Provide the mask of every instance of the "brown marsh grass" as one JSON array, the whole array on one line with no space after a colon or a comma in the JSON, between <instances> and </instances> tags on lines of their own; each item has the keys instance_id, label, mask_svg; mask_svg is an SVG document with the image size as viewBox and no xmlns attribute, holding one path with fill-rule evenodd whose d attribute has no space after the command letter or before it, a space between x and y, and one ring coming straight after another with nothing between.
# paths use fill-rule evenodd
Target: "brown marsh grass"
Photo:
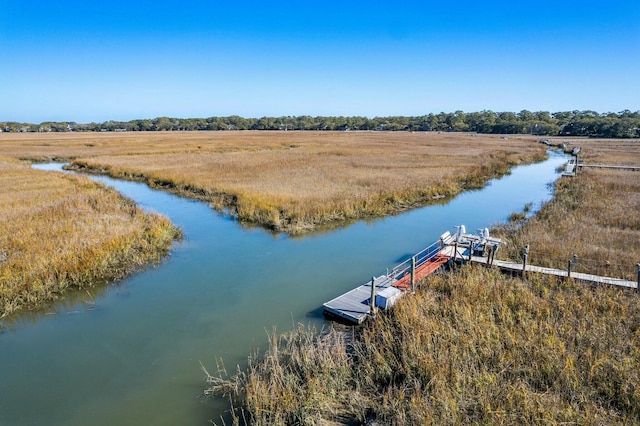
<instances>
[{"instance_id":1,"label":"brown marsh grass","mask_svg":"<svg viewBox=\"0 0 640 426\"><path fill-rule=\"evenodd\" d=\"M556 183L554 199L543 207L537 215L521 226L507 226L500 232L507 241L506 251L500 255L520 261L523 247L530 244L530 263L538 265L566 269L568 261L576 254L578 261L574 270L636 281L637 277L636 263L640 263L640 172L608 169L583 168L576 177L563 177ZM572 145L583 147L579 157L587 164L631 165L640 166L640 140L588 140L572 141Z\"/></svg>"},{"instance_id":2,"label":"brown marsh grass","mask_svg":"<svg viewBox=\"0 0 640 426\"><path fill-rule=\"evenodd\" d=\"M186 132L174 133L153 132L145 133L26 135L0 136L0 154L36 159L57 157L74 158L73 167L107 173L115 177L138 180L210 202L216 209L229 212L241 221L295 234L321 226L346 220L391 214L430 203L435 199L452 196L466 189L481 187L490 178L507 173L513 165L544 159L546 148L530 136L511 137L452 133L364 132Z\"/></svg>"},{"instance_id":3,"label":"brown marsh grass","mask_svg":"<svg viewBox=\"0 0 640 426\"><path fill-rule=\"evenodd\" d=\"M148 214L136 206L134 202L120 195L116 191L88 179L64 174L34 170L27 164L14 159L0 158L0 185L3 189L0 198L0 318L22 308L32 308L54 299L67 288L82 288L117 279L164 256L179 233L168 219L156 214Z\"/></svg>"},{"instance_id":4,"label":"brown marsh grass","mask_svg":"<svg viewBox=\"0 0 640 426\"><path fill-rule=\"evenodd\" d=\"M344 329L334 326L320 336L305 326L286 335L273 337L264 355L253 354L248 368L229 375L223 370L209 378L206 394L225 395L231 403L232 422L258 424L594 424L637 424L640 417L640 298L636 292L603 286L588 286L541 275L529 275L526 280L504 276L493 270L468 266L456 272L428 277L414 296L408 296L361 329ZM579 267L589 272L635 277L635 264L640 258L640 182L638 171L585 170L576 178L563 178L557 183L555 197L530 221L500 230L508 242L506 253L517 259L524 244L531 244L531 262L562 268L573 253L578 253ZM626 165L640 165L639 141L581 140L585 162Z\"/></svg>"},{"instance_id":5,"label":"brown marsh grass","mask_svg":"<svg viewBox=\"0 0 640 426\"><path fill-rule=\"evenodd\" d=\"M279 337L273 336L265 355L250 357L248 368L227 376L223 368L217 376L210 376L206 393L226 396L231 402L232 424L380 424L403 425L426 424L637 424L640 414L640 298L631 292L610 288L591 288L543 276L536 276L527 281L505 277L498 272L480 267L466 267L456 273L433 276L427 279L415 295L405 297L389 311L364 325L362 330L331 328L318 338L312 329L302 326L290 333Z\"/></svg>"}]
</instances>

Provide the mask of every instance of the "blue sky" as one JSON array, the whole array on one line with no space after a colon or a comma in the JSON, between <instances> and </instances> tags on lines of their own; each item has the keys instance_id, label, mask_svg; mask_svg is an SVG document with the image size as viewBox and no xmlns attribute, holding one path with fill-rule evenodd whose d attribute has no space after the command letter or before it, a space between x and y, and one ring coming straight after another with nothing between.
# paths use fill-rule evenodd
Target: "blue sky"
<instances>
[{"instance_id":1,"label":"blue sky","mask_svg":"<svg viewBox=\"0 0 640 426\"><path fill-rule=\"evenodd\" d=\"M299 115L367 116L412 115L456 111L537 111L594 110L599 112L640 111L640 2L636 0L507 2L499 1L356 1L293 2L188 0L178 1L58 1L0 0L0 120L27 122L57 121L96 122L167 116L184 118L237 115L248 117Z\"/></svg>"}]
</instances>

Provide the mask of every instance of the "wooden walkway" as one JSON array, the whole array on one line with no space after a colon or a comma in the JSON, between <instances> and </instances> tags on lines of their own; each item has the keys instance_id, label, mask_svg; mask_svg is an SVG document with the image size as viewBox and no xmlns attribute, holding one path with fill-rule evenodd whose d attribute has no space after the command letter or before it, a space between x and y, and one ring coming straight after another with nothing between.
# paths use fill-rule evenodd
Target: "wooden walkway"
<instances>
[{"instance_id":1,"label":"wooden walkway","mask_svg":"<svg viewBox=\"0 0 640 426\"><path fill-rule=\"evenodd\" d=\"M591 164L583 163L578 166L582 168L588 167L586 168L605 168L622 170L635 171L640 171L640 166L625 166L615 165L595 164Z\"/></svg>"},{"instance_id":2,"label":"wooden walkway","mask_svg":"<svg viewBox=\"0 0 640 426\"><path fill-rule=\"evenodd\" d=\"M539 273L567 278L572 278L578 281L593 284L604 284L633 289L638 289L638 282L622 279L576 272L572 271L570 277L567 270L556 269L526 264L525 273ZM521 273L523 270L523 264L514 262L499 260L495 259L490 265L512 273ZM460 259L464 261L469 261L469 252L467 248L458 248L456 259ZM471 262L487 265L489 259L485 256L471 256ZM447 255L454 258L454 247L450 246L442 251Z\"/></svg>"},{"instance_id":3,"label":"wooden walkway","mask_svg":"<svg viewBox=\"0 0 640 426\"><path fill-rule=\"evenodd\" d=\"M565 176L577 176L578 169L587 168L603 168L620 170L633 171L640 171L640 166L627 166L617 165L595 164L590 164L580 161L576 164L575 160L571 159L565 166L565 168L561 175Z\"/></svg>"},{"instance_id":4,"label":"wooden walkway","mask_svg":"<svg viewBox=\"0 0 640 426\"><path fill-rule=\"evenodd\" d=\"M571 272L570 277L578 281L594 284L604 284L633 289L637 289L637 282L621 279L594 275L590 274L575 272ZM569 277L567 270L562 270L531 265L526 265L525 273L540 273L567 278ZM523 265L512 262L498 260L494 260L493 265L503 270L515 272L521 272L523 269ZM486 259L483 260L486 264Z\"/></svg>"}]
</instances>

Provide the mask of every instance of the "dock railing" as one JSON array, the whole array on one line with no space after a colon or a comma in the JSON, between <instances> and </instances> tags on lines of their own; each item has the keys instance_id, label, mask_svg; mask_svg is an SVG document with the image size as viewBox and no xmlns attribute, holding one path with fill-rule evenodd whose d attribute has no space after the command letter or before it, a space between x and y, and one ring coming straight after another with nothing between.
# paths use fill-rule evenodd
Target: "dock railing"
<instances>
[{"instance_id":1,"label":"dock railing","mask_svg":"<svg viewBox=\"0 0 640 426\"><path fill-rule=\"evenodd\" d=\"M393 267L387 274L387 275L391 281L399 280L407 275L411 274L412 268L417 268L434 258L440 251L442 249L440 240L438 240L403 262Z\"/></svg>"}]
</instances>

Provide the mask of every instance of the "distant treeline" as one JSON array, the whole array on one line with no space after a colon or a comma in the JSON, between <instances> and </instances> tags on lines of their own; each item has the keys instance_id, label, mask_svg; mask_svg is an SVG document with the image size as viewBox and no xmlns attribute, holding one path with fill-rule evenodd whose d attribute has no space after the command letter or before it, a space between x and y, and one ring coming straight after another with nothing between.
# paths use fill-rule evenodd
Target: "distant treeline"
<instances>
[{"instance_id":1,"label":"distant treeline","mask_svg":"<svg viewBox=\"0 0 640 426\"><path fill-rule=\"evenodd\" d=\"M238 116L182 119L178 118L160 117L153 119L141 119L124 122L118 121L108 121L101 123L80 124L73 122L45 122L37 124L10 122L0 122L0 130L9 132L126 131L179 131L202 130L312 130L343 131L350 130L373 131L435 131L472 132L492 134L527 134L553 136L580 136L614 138L640 137L640 111L632 112L628 110L617 113L598 113L594 111L546 112L532 112L524 110L518 113L485 111L467 113L460 111L419 116L398 116L367 118L358 116L348 117L295 116L251 118L245 118Z\"/></svg>"}]
</instances>

